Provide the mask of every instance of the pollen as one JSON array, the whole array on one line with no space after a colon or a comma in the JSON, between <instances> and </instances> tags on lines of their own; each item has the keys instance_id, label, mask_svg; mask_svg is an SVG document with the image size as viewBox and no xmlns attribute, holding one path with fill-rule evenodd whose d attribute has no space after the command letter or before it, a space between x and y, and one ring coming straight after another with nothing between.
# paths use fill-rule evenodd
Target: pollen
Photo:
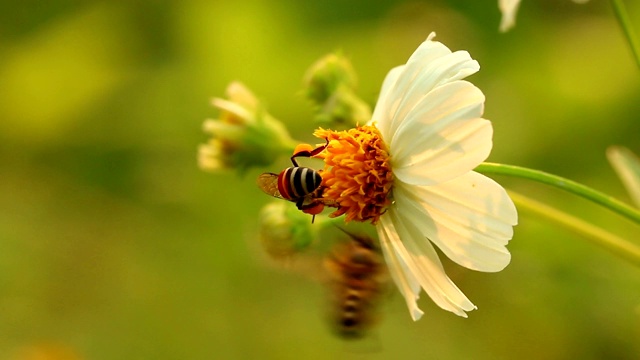
<instances>
[{"instance_id":1,"label":"pollen","mask_svg":"<svg viewBox=\"0 0 640 360\"><path fill-rule=\"evenodd\" d=\"M355 221L376 223L391 202L389 194L393 183L393 175L391 169L390 158L385 144L377 128L373 126L361 126L344 131L338 131L326 130L321 128L315 131L314 136L327 140L327 145L323 152L315 156L324 160L325 166L321 173L323 179L322 186L323 190L322 197L327 206L338 207L330 216L335 217L345 214L345 222Z\"/></svg>"}]
</instances>

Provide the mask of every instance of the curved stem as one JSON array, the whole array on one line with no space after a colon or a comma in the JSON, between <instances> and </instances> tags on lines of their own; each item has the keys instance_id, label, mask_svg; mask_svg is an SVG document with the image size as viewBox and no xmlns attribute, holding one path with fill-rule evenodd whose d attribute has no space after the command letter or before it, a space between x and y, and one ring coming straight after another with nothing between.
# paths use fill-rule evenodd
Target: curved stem
<instances>
[{"instance_id":1,"label":"curved stem","mask_svg":"<svg viewBox=\"0 0 640 360\"><path fill-rule=\"evenodd\" d=\"M640 225L640 212L632 207L612 197L581 184L571 180L555 175L540 171L517 166L492 163L483 163L474 170L484 174L498 174L524 178L553 186L587 199L623 216Z\"/></svg>"},{"instance_id":2,"label":"curved stem","mask_svg":"<svg viewBox=\"0 0 640 360\"><path fill-rule=\"evenodd\" d=\"M633 30L629 16L625 6L622 0L610 0L615 13L617 19L625 35L630 46L637 64L640 69L640 46Z\"/></svg>"},{"instance_id":3,"label":"curved stem","mask_svg":"<svg viewBox=\"0 0 640 360\"><path fill-rule=\"evenodd\" d=\"M519 209L523 209L571 230L589 239L594 243L631 262L636 265L640 266L640 247L626 240L606 231L587 222L557 209L541 203L513 191L509 191L509 195L517 205Z\"/></svg>"}]
</instances>

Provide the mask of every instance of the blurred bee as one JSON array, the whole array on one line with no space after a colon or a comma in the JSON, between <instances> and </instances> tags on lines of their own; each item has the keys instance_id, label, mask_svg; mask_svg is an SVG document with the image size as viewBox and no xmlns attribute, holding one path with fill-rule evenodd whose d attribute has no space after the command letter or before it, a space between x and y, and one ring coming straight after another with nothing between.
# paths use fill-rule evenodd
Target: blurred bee
<instances>
[{"instance_id":1,"label":"blurred bee","mask_svg":"<svg viewBox=\"0 0 640 360\"><path fill-rule=\"evenodd\" d=\"M373 239L366 237L361 237L347 233L351 238L349 242L337 244L330 255L325 260L324 265L329 275L329 286L331 293L332 309L330 314L330 321L336 333L344 339L359 339L366 335L368 330L374 326L377 321L376 306L380 296L386 286L387 280L386 268L379 252L373 245Z\"/></svg>"},{"instance_id":2,"label":"blurred bee","mask_svg":"<svg viewBox=\"0 0 640 360\"><path fill-rule=\"evenodd\" d=\"M290 201L295 202L298 209L308 214L315 215L319 214L324 208L324 204L320 199L322 190L321 188L322 178L319 172L311 168L305 167L300 167L295 159L297 157L311 157L317 155L325 149L326 145L313 149L312 150L310 145L303 144L298 146L295 153L291 158L293 166L285 169L278 174L272 173L264 173L259 176L257 180L258 187L267 194L274 197Z\"/></svg>"}]
</instances>

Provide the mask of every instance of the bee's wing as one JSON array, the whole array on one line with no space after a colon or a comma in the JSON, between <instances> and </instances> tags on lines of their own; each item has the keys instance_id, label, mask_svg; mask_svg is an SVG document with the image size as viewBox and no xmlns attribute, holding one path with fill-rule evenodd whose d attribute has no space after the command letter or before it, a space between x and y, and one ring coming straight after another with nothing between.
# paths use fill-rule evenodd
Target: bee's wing
<instances>
[{"instance_id":1,"label":"bee's wing","mask_svg":"<svg viewBox=\"0 0 640 360\"><path fill-rule=\"evenodd\" d=\"M284 199L280 193L278 189L278 175L273 173L262 173L257 179L257 184L260 189L264 192L269 195L277 198Z\"/></svg>"}]
</instances>

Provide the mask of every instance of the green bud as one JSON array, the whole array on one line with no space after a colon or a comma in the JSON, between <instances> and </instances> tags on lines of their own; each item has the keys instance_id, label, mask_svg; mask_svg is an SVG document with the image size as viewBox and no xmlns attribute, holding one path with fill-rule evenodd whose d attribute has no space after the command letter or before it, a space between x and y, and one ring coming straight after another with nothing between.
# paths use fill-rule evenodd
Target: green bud
<instances>
[{"instance_id":1,"label":"green bud","mask_svg":"<svg viewBox=\"0 0 640 360\"><path fill-rule=\"evenodd\" d=\"M325 56L312 65L305 75L304 84L306 91L306 96L317 105L322 106L333 94L338 88L345 87L349 89L354 89L357 85L357 78L354 70L349 60L339 54L330 54Z\"/></svg>"},{"instance_id":2,"label":"green bud","mask_svg":"<svg viewBox=\"0 0 640 360\"><path fill-rule=\"evenodd\" d=\"M260 213L259 220L259 234L262 245L268 254L275 259L284 259L305 250L309 245L313 243L316 237L316 232L311 222L311 216L303 213L296 208L294 204L284 201L275 201L263 207Z\"/></svg>"},{"instance_id":3,"label":"green bud","mask_svg":"<svg viewBox=\"0 0 640 360\"><path fill-rule=\"evenodd\" d=\"M356 95L355 90L357 83L355 72L351 64L344 56L337 54L330 54L318 60L308 71L304 81L307 97L314 103L316 110L316 121L322 126L335 126L344 125L350 127L368 122L371 118L371 107Z\"/></svg>"},{"instance_id":4,"label":"green bud","mask_svg":"<svg viewBox=\"0 0 640 360\"><path fill-rule=\"evenodd\" d=\"M339 87L329 98L321 108L316 117L316 119L321 126L344 125L348 127L354 127L358 125L366 124L371 118L371 110L370 106L356 95L352 90L345 87Z\"/></svg>"}]
</instances>

